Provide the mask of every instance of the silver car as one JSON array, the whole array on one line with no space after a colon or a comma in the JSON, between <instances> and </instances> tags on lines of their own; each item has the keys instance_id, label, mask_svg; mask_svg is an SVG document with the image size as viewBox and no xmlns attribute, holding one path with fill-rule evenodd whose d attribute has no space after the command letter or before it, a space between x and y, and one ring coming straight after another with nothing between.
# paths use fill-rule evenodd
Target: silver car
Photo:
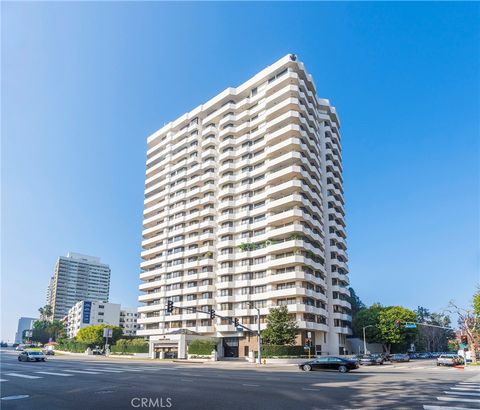
<instances>
[{"instance_id":1,"label":"silver car","mask_svg":"<svg viewBox=\"0 0 480 410\"><path fill-rule=\"evenodd\" d=\"M45 362L46 361L46 357L44 353L40 351L32 351L26 350L21 353L20 353L18 357L18 361L23 361L27 362L32 361L41 361Z\"/></svg>"},{"instance_id":2,"label":"silver car","mask_svg":"<svg viewBox=\"0 0 480 410\"><path fill-rule=\"evenodd\" d=\"M456 354L441 354L437 359L437 366L454 366L462 363L462 358Z\"/></svg>"}]
</instances>

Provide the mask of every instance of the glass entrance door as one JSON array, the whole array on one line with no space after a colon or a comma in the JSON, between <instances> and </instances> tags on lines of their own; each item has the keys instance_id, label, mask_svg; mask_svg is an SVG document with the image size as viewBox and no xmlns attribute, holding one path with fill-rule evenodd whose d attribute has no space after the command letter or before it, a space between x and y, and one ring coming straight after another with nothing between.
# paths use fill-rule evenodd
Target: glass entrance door
<instances>
[{"instance_id":1,"label":"glass entrance door","mask_svg":"<svg viewBox=\"0 0 480 410\"><path fill-rule=\"evenodd\" d=\"M239 357L239 339L237 338L223 338L224 357L228 358Z\"/></svg>"}]
</instances>

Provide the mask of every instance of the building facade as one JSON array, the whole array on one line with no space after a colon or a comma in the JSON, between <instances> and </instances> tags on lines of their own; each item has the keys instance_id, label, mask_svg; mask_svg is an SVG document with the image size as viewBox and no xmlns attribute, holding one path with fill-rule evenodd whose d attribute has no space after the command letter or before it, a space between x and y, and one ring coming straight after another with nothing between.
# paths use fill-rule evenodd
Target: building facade
<instances>
[{"instance_id":1,"label":"building facade","mask_svg":"<svg viewBox=\"0 0 480 410\"><path fill-rule=\"evenodd\" d=\"M21 317L18 322L17 331L15 335L15 339L14 343L19 343L17 344L23 343L23 332L26 330L32 330L34 322L39 319L25 317Z\"/></svg>"},{"instance_id":2,"label":"building facade","mask_svg":"<svg viewBox=\"0 0 480 410\"><path fill-rule=\"evenodd\" d=\"M122 329L125 336L135 336L138 326L137 321L138 317L137 308L132 308L122 307L120 313L120 319L119 324Z\"/></svg>"},{"instance_id":3,"label":"building facade","mask_svg":"<svg viewBox=\"0 0 480 410\"><path fill-rule=\"evenodd\" d=\"M328 100L319 98L312 77L294 55L287 55L236 88L229 88L207 102L163 127L148 138L144 208L140 296L139 323L142 327L136 334L149 337L151 348L161 350L169 335L183 331L216 338L219 356L241 357L256 349L256 339L240 332L227 320L217 316L212 321L207 312L213 309L217 315L237 319L245 326L256 329L256 308L260 309L261 329L265 328L265 318L271 308L285 305L300 327L297 343L310 343L318 354L337 354L345 352L346 336L351 333L344 205L339 121L335 109ZM174 301L175 311L169 315L165 309L168 300ZM194 313L180 308L197 308L205 313Z\"/></svg>"},{"instance_id":4,"label":"building facade","mask_svg":"<svg viewBox=\"0 0 480 410\"><path fill-rule=\"evenodd\" d=\"M62 320L68 313L69 309L73 307L77 302L85 300L90 301L108 301L109 297L110 277L111 272L109 266L100 262L100 258L77 253L69 252L66 257L60 256L57 261L53 281L49 286L50 290L47 292L53 311L53 318L56 320Z\"/></svg>"},{"instance_id":5,"label":"building facade","mask_svg":"<svg viewBox=\"0 0 480 410\"><path fill-rule=\"evenodd\" d=\"M47 288L46 301L46 305L48 305L52 306L53 303L52 298L53 298L54 282L55 277L53 275L50 279L50 280L49 284Z\"/></svg>"},{"instance_id":6,"label":"building facade","mask_svg":"<svg viewBox=\"0 0 480 410\"><path fill-rule=\"evenodd\" d=\"M67 337L72 338L76 336L79 330L85 327L94 325L105 324L116 326L120 326L120 316L121 308L120 304L111 303L100 301L79 301L67 313L65 323Z\"/></svg>"}]
</instances>

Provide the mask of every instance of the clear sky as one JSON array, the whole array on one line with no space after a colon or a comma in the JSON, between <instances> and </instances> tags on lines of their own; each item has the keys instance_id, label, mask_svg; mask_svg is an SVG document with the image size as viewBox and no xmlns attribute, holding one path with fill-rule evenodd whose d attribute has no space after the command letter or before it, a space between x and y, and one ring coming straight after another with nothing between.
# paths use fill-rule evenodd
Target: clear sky
<instances>
[{"instance_id":1,"label":"clear sky","mask_svg":"<svg viewBox=\"0 0 480 410\"><path fill-rule=\"evenodd\" d=\"M157 3L2 3L1 119L2 145L2 278L1 282L2 338L12 340L19 316L36 316L38 307L45 304L46 288L57 257L72 251L100 256L112 268L111 301L130 306L137 306L142 223L143 192L147 136L167 122L192 109L229 86L236 86L287 53L296 53L314 77L320 97L328 98L337 108L342 124L342 133L351 284L366 303L398 304L413 308L420 304L438 312L452 299L466 306L480 278L478 257L479 199L479 3Z\"/></svg>"}]
</instances>

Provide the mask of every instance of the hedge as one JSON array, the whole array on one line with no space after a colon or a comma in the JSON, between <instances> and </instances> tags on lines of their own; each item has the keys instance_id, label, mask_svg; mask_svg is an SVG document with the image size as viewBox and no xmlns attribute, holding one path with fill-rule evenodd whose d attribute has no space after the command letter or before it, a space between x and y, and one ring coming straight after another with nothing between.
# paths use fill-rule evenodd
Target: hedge
<instances>
[{"instance_id":1,"label":"hedge","mask_svg":"<svg viewBox=\"0 0 480 410\"><path fill-rule=\"evenodd\" d=\"M111 351L114 353L126 354L133 353L149 353L149 348L148 344L142 339L133 339L129 340L125 339L121 339L116 342L116 344L111 347Z\"/></svg>"},{"instance_id":2,"label":"hedge","mask_svg":"<svg viewBox=\"0 0 480 410\"><path fill-rule=\"evenodd\" d=\"M212 352L215 348L215 342L212 340L192 340L188 345L188 354L195 355L211 355Z\"/></svg>"},{"instance_id":3,"label":"hedge","mask_svg":"<svg viewBox=\"0 0 480 410\"><path fill-rule=\"evenodd\" d=\"M303 346L293 345L294 346L286 345L262 345L262 356L266 358L270 357L289 356L303 356L308 353L305 350Z\"/></svg>"},{"instance_id":4,"label":"hedge","mask_svg":"<svg viewBox=\"0 0 480 410\"><path fill-rule=\"evenodd\" d=\"M70 340L61 340L57 346L56 345L56 349L61 350L63 350L76 353L84 353L87 348L89 347L93 348L96 347L92 344Z\"/></svg>"}]
</instances>

